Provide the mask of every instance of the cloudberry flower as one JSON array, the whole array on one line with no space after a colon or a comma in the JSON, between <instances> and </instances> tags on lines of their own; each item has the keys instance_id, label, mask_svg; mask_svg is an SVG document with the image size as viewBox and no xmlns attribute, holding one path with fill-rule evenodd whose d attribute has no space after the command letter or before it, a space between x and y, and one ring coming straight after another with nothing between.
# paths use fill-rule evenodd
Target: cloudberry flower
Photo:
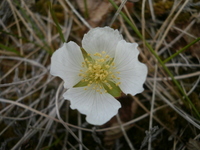
<instances>
[{"instance_id":1,"label":"cloudberry flower","mask_svg":"<svg viewBox=\"0 0 200 150\"><path fill-rule=\"evenodd\" d=\"M145 82L147 74L147 66L139 62L138 59L139 52L137 48L138 44L136 43L127 43L119 32L109 27L105 27L103 28L97 28L91 29L88 33L84 35L82 42L82 49L75 42L64 43L62 47L55 51L51 59L51 66L50 73L55 76L58 76L64 80L64 86L67 90L63 95L65 99L70 100L72 109L77 109L81 113L87 115L86 120L90 123L96 125L101 125L107 122L115 115L116 115L121 104L114 98L120 96L121 92L128 94L134 95L143 91L143 83Z\"/></svg>"}]
</instances>

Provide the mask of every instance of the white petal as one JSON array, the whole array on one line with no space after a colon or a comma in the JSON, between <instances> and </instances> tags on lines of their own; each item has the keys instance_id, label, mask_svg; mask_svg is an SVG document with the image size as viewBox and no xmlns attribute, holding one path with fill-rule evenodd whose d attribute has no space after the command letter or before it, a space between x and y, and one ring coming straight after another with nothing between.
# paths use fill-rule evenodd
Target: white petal
<instances>
[{"instance_id":1,"label":"white petal","mask_svg":"<svg viewBox=\"0 0 200 150\"><path fill-rule=\"evenodd\" d=\"M109 55L112 57L114 57L116 48L118 42L123 39L122 35L120 34L118 30L115 30L109 27L106 27L102 28L97 28L91 29L88 33L84 35L82 42L82 45L86 52L92 54L96 53L100 53L103 51L104 51Z\"/></svg>"},{"instance_id":2,"label":"white petal","mask_svg":"<svg viewBox=\"0 0 200 150\"><path fill-rule=\"evenodd\" d=\"M147 68L144 64L139 62L138 60L138 56L139 52L137 48L138 44L134 43L127 43L127 42L123 40L119 42L117 46L116 53L114 60L114 62L116 66L116 71L121 72L116 76L120 77L120 81L121 83L119 86L124 93L126 94L130 94L134 95L138 93L141 93L144 89L143 90L143 85L146 79L147 73Z\"/></svg>"},{"instance_id":3,"label":"white petal","mask_svg":"<svg viewBox=\"0 0 200 150\"><path fill-rule=\"evenodd\" d=\"M90 89L84 90L84 87L76 87L78 88L73 88L69 89L66 93L63 94L64 98L70 100L71 104L70 106L72 109L76 109L81 113L87 115L86 120L91 124L97 125L101 125L105 123L110 120L113 116L117 114L118 110L121 106L121 104L113 97L110 94L106 93L100 94L100 93L95 91L95 90Z\"/></svg>"},{"instance_id":4,"label":"white petal","mask_svg":"<svg viewBox=\"0 0 200 150\"><path fill-rule=\"evenodd\" d=\"M64 87L66 88L70 88L74 86L76 84L83 78L79 76L81 65L84 60L82 53L79 46L75 43L74 42L70 42L68 43L64 43L62 47L55 51L51 58L51 64L50 73L55 76L58 76L64 80Z\"/></svg>"}]
</instances>

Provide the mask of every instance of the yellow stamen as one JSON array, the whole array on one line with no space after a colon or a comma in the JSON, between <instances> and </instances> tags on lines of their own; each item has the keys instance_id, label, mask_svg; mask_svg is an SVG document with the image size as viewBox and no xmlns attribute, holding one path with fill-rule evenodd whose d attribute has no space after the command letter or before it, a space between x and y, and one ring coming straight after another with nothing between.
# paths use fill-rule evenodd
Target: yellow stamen
<instances>
[{"instance_id":1,"label":"yellow stamen","mask_svg":"<svg viewBox=\"0 0 200 150\"><path fill-rule=\"evenodd\" d=\"M107 93L107 90L104 89L104 85L105 85L111 90L114 88L107 82L110 81L115 82L116 86L120 85L122 83L120 82L116 82L116 80L120 81L120 77L115 76L121 72L114 72L115 68L116 68L112 58L108 55L107 56L105 51L100 52L102 53L96 53L92 55L96 56L98 56L93 59L88 60L88 58L85 58L85 60L82 64L83 69L80 70L79 76L83 77L84 78L80 81L87 82L87 87L90 87L95 90L101 94L103 93ZM84 90L87 90L89 88L84 88ZM90 54L87 55L90 56Z\"/></svg>"}]
</instances>

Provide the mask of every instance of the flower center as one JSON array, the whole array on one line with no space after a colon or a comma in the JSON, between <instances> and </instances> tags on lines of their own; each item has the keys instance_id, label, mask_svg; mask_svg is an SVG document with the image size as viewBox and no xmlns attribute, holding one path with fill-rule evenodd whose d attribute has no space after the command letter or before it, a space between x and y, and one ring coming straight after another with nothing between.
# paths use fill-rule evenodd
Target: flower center
<instances>
[{"instance_id":1,"label":"flower center","mask_svg":"<svg viewBox=\"0 0 200 150\"><path fill-rule=\"evenodd\" d=\"M115 69L116 68L112 58L108 55L107 56L105 51L102 51L104 52L94 54L94 57L90 57L90 53L88 58L85 58L85 60L82 64L83 69L79 71L82 72L78 75L83 77L82 81L88 83L87 85L88 87L92 86L92 90L93 89L102 94L103 92L107 94L107 90L106 89L112 90L113 88L111 84L109 83L111 82L115 83L115 86L119 86L120 82L119 83L120 78L116 77L116 74L119 74L119 72L114 71ZM84 89L87 90L87 88Z\"/></svg>"}]
</instances>

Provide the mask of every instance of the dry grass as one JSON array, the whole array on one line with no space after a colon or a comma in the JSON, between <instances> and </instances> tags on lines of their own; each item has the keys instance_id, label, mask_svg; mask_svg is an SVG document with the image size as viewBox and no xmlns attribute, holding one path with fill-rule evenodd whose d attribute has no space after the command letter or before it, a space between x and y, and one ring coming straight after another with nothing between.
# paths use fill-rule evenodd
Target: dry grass
<instances>
[{"instance_id":1,"label":"dry grass","mask_svg":"<svg viewBox=\"0 0 200 150\"><path fill-rule=\"evenodd\" d=\"M144 0L138 1L116 0L114 2L120 7L116 10L110 1L92 0L81 1L81 0L72 1L68 0L2 0L0 3L0 32L1 36L0 49L0 150L14 149L81 149L157 149L177 149L182 150L187 149L191 150L200 149L200 86L199 82L200 78L200 46L199 42L182 51L174 57L171 56L190 43L200 37L200 3L196 0L176 0L172 1L158 0ZM133 97L129 95L119 99L123 106L118 115L106 124L100 127L89 125L85 120L85 116L80 114L75 110L71 110L69 102L63 99L62 95L65 90L60 79L53 77L49 74L50 58L52 53L63 44L56 24L55 18L58 22L65 40L68 41L72 40L80 44L83 34L87 32L90 28L98 26L111 26L119 30L127 41L140 43L140 60L148 65L148 77L144 86L146 91ZM50 10L50 3L52 6L52 14ZM137 28L141 35L137 34ZM119 14L122 10L123 14ZM167 72L166 68L171 72Z\"/></svg>"}]
</instances>

